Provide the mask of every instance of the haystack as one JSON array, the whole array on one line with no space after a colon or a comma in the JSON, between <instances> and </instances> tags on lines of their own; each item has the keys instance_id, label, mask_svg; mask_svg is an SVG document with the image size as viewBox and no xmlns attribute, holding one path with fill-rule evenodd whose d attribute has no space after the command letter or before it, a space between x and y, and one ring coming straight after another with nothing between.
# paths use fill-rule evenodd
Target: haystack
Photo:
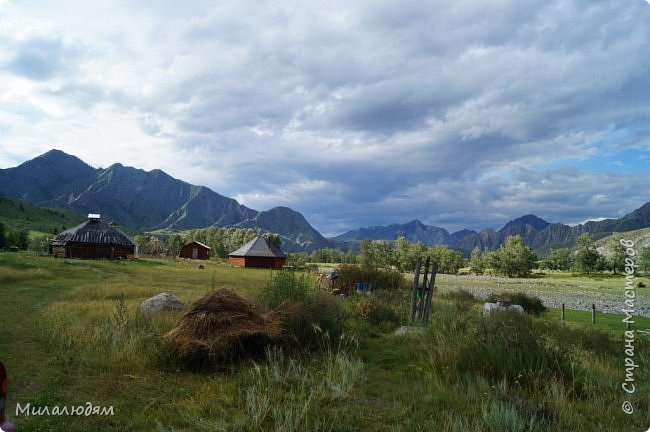
<instances>
[{"instance_id":1,"label":"haystack","mask_svg":"<svg viewBox=\"0 0 650 432\"><path fill-rule=\"evenodd\" d=\"M277 318L270 314L262 314L246 299L227 289L220 289L206 295L194 303L179 321L178 325L166 335L175 359L187 365L204 366L210 364L226 363L239 360L243 358L263 356L265 348L279 336L281 331Z\"/></svg>"}]
</instances>

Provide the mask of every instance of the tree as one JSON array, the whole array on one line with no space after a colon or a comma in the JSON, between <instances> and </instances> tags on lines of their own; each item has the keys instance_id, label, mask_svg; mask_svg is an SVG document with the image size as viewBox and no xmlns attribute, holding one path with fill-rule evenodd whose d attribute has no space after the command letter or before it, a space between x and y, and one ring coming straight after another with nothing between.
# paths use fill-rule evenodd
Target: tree
<instances>
[{"instance_id":1,"label":"tree","mask_svg":"<svg viewBox=\"0 0 650 432\"><path fill-rule=\"evenodd\" d=\"M600 257L600 255L595 248L593 237L588 233L584 233L578 237L576 241L578 248L575 257L574 267L577 271L589 274L597 269Z\"/></svg>"},{"instance_id":2,"label":"tree","mask_svg":"<svg viewBox=\"0 0 650 432\"><path fill-rule=\"evenodd\" d=\"M617 274L617 271L624 269L625 259L626 255L625 248L619 241L623 238L619 235L613 235L609 241L607 245L609 250L608 263L610 267L614 274Z\"/></svg>"},{"instance_id":3,"label":"tree","mask_svg":"<svg viewBox=\"0 0 650 432\"><path fill-rule=\"evenodd\" d=\"M650 247L646 247L641 250L641 251L639 255L638 263L640 270L646 272L650 271Z\"/></svg>"},{"instance_id":4,"label":"tree","mask_svg":"<svg viewBox=\"0 0 650 432\"><path fill-rule=\"evenodd\" d=\"M399 269L403 271L407 271L415 267L415 263L412 258L411 253L411 246L405 237L401 236L397 239L394 253L394 257L396 262Z\"/></svg>"},{"instance_id":5,"label":"tree","mask_svg":"<svg viewBox=\"0 0 650 432\"><path fill-rule=\"evenodd\" d=\"M345 262L348 264L356 264L357 262L357 256L353 251L349 251L346 255Z\"/></svg>"},{"instance_id":6,"label":"tree","mask_svg":"<svg viewBox=\"0 0 650 432\"><path fill-rule=\"evenodd\" d=\"M0 222L0 249L1 249L7 246L6 239L6 230L4 224Z\"/></svg>"},{"instance_id":7,"label":"tree","mask_svg":"<svg viewBox=\"0 0 650 432\"><path fill-rule=\"evenodd\" d=\"M429 248L427 252L432 259L438 263L438 273L454 274L457 273L459 269L463 267L465 263L464 257L460 251L453 250L446 246L437 245Z\"/></svg>"},{"instance_id":8,"label":"tree","mask_svg":"<svg viewBox=\"0 0 650 432\"><path fill-rule=\"evenodd\" d=\"M524 277L529 275L537 259L535 252L529 247L525 245L522 238L519 235L507 237L505 245L501 246L495 253L494 260L494 269L499 273L504 274L509 277Z\"/></svg>"},{"instance_id":9,"label":"tree","mask_svg":"<svg viewBox=\"0 0 650 432\"><path fill-rule=\"evenodd\" d=\"M360 243L361 259L361 265L368 269L375 269L381 267L388 267L392 265L393 261L393 255L389 242L378 240L371 240L365 239Z\"/></svg>"},{"instance_id":10,"label":"tree","mask_svg":"<svg viewBox=\"0 0 650 432\"><path fill-rule=\"evenodd\" d=\"M547 269L554 270L569 270L573 263L573 261L570 250L567 248L559 248L561 249L551 250L548 256L544 259L543 264Z\"/></svg>"},{"instance_id":11,"label":"tree","mask_svg":"<svg viewBox=\"0 0 650 432\"><path fill-rule=\"evenodd\" d=\"M184 239L181 235L177 234L173 234L169 236L168 241L168 245L173 256L177 256L180 254L180 250L184 243Z\"/></svg>"},{"instance_id":12,"label":"tree","mask_svg":"<svg viewBox=\"0 0 650 432\"><path fill-rule=\"evenodd\" d=\"M486 262L485 257L483 253L479 247L475 247L471 252L470 261L470 267L471 271L477 275L483 274L486 268Z\"/></svg>"},{"instance_id":13,"label":"tree","mask_svg":"<svg viewBox=\"0 0 650 432\"><path fill-rule=\"evenodd\" d=\"M267 233L263 235L266 240L270 243L278 248L281 248L281 238L279 234Z\"/></svg>"}]
</instances>

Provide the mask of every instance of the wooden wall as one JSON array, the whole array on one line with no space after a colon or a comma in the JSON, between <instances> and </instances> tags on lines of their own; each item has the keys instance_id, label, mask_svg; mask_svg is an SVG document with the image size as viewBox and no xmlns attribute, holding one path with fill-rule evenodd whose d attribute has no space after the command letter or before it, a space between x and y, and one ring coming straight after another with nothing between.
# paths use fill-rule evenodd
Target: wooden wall
<instances>
[{"instance_id":1,"label":"wooden wall","mask_svg":"<svg viewBox=\"0 0 650 432\"><path fill-rule=\"evenodd\" d=\"M206 260L210 258L210 249L206 248L194 243L190 243L182 247L179 256L183 258L195 259L199 259ZM193 253L193 249L198 250L195 257Z\"/></svg>"},{"instance_id":2,"label":"wooden wall","mask_svg":"<svg viewBox=\"0 0 650 432\"><path fill-rule=\"evenodd\" d=\"M238 267L252 267L275 268L280 268L284 266L285 262L285 257L238 257L232 256L228 258L231 266Z\"/></svg>"}]
</instances>

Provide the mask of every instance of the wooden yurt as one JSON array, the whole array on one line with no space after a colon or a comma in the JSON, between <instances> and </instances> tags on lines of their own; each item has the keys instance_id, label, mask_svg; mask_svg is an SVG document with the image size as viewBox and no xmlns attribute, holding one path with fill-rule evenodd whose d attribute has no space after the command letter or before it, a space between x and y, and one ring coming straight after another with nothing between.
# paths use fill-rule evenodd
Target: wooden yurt
<instances>
[{"instance_id":1,"label":"wooden yurt","mask_svg":"<svg viewBox=\"0 0 650 432\"><path fill-rule=\"evenodd\" d=\"M89 214L87 221L75 227L62 232L49 244L49 252L56 257L93 259L130 259L134 257L136 247L133 241L115 225L102 222L99 214Z\"/></svg>"},{"instance_id":2,"label":"wooden yurt","mask_svg":"<svg viewBox=\"0 0 650 432\"><path fill-rule=\"evenodd\" d=\"M258 237L247 243L235 251L229 254L229 261L232 266L237 267L256 267L279 268L284 266L286 258L282 251L262 236Z\"/></svg>"}]
</instances>

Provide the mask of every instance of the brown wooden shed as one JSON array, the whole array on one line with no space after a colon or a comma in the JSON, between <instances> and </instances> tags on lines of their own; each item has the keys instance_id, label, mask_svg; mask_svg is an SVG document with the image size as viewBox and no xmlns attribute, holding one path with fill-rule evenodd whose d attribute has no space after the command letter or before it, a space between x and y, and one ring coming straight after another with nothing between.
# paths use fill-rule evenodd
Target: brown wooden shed
<instances>
[{"instance_id":1,"label":"brown wooden shed","mask_svg":"<svg viewBox=\"0 0 650 432\"><path fill-rule=\"evenodd\" d=\"M135 254L135 244L127 235L114 225L107 224L101 221L100 214L89 214L87 221L75 227L62 232L49 244L49 252L56 257L96 259L132 259Z\"/></svg>"},{"instance_id":2,"label":"brown wooden shed","mask_svg":"<svg viewBox=\"0 0 650 432\"><path fill-rule=\"evenodd\" d=\"M256 267L279 268L284 266L286 258L282 251L262 236L259 236L235 251L229 254L229 261L232 266L237 267Z\"/></svg>"},{"instance_id":3,"label":"brown wooden shed","mask_svg":"<svg viewBox=\"0 0 650 432\"><path fill-rule=\"evenodd\" d=\"M210 258L211 254L211 248L203 243L197 241L193 241L181 247L179 256L182 258L197 259L206 260Z\"/></svg>"}]
</instances>

